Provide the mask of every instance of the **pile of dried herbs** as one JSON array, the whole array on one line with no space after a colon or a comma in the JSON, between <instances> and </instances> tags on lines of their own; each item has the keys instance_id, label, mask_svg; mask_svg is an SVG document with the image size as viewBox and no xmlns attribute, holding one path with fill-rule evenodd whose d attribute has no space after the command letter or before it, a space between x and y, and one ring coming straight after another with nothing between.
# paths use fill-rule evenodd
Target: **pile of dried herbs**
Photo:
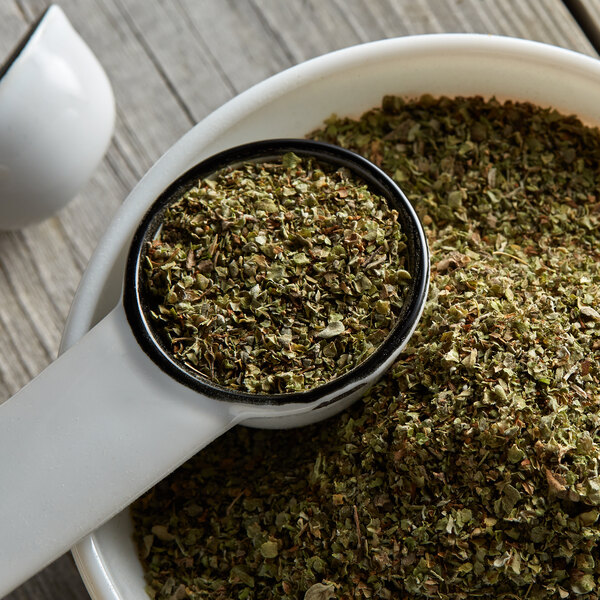
<instances>
[{"instance_id":1,"label":"pile of dried herbs","mask_svg":"<svg viewBox=\"0 0 600 600\"><path fill-rule=\"evenodd\" d=\"M254 393L288 393L312 388L345 373L365 360L389 334L399 315L411 275L405 270L406 246L396 210L344 168L335 169L289 152L279 161L246 164L222 170L194 186L166 209L159 237L149 246L146 256L145 285L155 327L177 359L200 376L224 386Z\"/></svg>"},{"instance_id":2,"label":"pile of dried herbs","mask_svg":"<svg viewBox=\"0 0 600 600\"><path fill-rule=\"evenodd\" d=\"M137 502L133 508L136 536L147 574L149 594L158 599L348 600L353 599L598 599L600 586L600 276L600 133L571 118L526 104L502 103L475 98L402 100L391 97L358 120L332 118L313 136L357 150L382 166L403 186L427 227L432 253L432 288L422 322L402 358L364 400L329 422L294 431L268 432L239 428L224 436Z\"/></svg>"}]
</instances>

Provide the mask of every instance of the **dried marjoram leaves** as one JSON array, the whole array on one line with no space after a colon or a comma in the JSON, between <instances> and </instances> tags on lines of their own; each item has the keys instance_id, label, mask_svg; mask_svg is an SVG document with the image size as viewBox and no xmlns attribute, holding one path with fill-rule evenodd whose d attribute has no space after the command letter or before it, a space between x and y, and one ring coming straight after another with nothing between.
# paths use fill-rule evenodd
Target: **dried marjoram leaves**
<instances>
[{"instance_id":1,"label":"dried marjoram leaves","mask_svg":"<svg viewBox=\"0 0 600 600\"><path fill-rule=\"evenodd\" d=\"M469 98L422 98L411 103L391 97L358 120L331 118L315 137L347 146L377 162L401 183L428 229L433 268L429 300L420 325L404 355L364 401L326 423L294 431L272 432L238 429L227 434L146 495L133 507L136 535L146 570L149 594L157 598L302 600L310 589L339 599L566 599L597 600L600 583L600 233L600 133L571 118L530 105Z\"/></svg>"},{"instance_id":2,"label":"dried marjoram leaves","mask_svg":"<svg viewBox=\"0 0 600 600\"><path fill-rule=\"evenodd\" d=\"M367 358L389 334L399 316L410 275L405 269L406 247L395 209L345 168L336 169L289 152L278 161L245 164L225 169L195 185L166 209L160 234L147 250L144 282L152 311L152 324L173 351L173 356L201 377L230 388L255 393L288 393L313 388L347 372Z\"/></svg>"}]
</instances>

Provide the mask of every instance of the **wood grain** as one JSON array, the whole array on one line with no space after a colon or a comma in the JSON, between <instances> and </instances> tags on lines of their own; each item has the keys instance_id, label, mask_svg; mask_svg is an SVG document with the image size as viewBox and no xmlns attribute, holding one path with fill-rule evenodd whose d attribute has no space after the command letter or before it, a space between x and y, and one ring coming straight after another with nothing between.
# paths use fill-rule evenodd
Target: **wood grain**
<instances>
[{"instance_id":1,"label":"wood grain","mask_svg":"<svg viewBox=\"0 0 600 600\"><path fill-rule=\"evenodd\" d=\"M0 402L16 392L56 356L62 331L77 284L101 234L132 187L160 155L191 126L238 93L278 71L318 55L344 47L383 38L433 32L474 32L507 35L537 40L595 55L593 48L561 0L329 0L57 0L65 13L104 65L114 88L117 104L117 122L113 142L93 178L67 208L54 218L19 232L0 234L0 365ZM11 600L83 600L88 597L70 556L66 555L7 597ZM45 0L1 0L0 5L0 63L49 3ZM600 20L600 0L586 0L597 14Z\"/></svg>"},{"instance_id":2,"label":"wood grain","mask_svg":"<svg viewBox=\"0 0 600 600\"><path fill-rule=\"evenodd\" d=\"M600 0L563 0L580 27L588 38L595 49L600 52Z\"/></svg>"}]
</instances>

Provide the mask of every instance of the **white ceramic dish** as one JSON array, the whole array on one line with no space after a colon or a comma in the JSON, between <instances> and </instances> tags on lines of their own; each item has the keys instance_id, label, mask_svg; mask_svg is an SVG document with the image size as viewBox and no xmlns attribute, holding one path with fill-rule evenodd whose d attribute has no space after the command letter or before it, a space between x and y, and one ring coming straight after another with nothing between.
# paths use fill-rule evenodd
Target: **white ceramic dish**
<instances>
[{"instance_id":1,"label":"white ceramic dish","mask_svg":"<svg viewBox=\"0 0 600 600\"><path fill-rule=\"evenodd\" d=\"M100 63L57 5L51 5L22 44L2 68L0 76L0 230L17 229L48 218L69 202L92 175L105 153L113 133L115 118L115 101L110 83Z\"/></svg>"},{"instance_id":2,"label":"white ceramic dish","mask_svg":"<svg viewBox=\"0 0 600 600\"><path fill-rule=\"evenodd\" d=\"M410 97L422 94L471 95L495 96L499 99L526 100L578 116L589 124L600 124L600 62L577 53L538 43L508 38L468 34L444 34L384 40L346 49L309 61L277 75L243 93L206 118L173 146L150 170L125 201L94 254L77 293L63 338L63 348L70 346L115 305L119 298L126 250L136 225L153 199L175 178L200 159L228 147L257 139L273 137L302 137L333 113L356 116L379 103L384 94L399 94ZM78 544L73 551L79 569L93 600L147 600L142 572L132 540L129 515L126 510Z\"/></svg>"}]
</instances>

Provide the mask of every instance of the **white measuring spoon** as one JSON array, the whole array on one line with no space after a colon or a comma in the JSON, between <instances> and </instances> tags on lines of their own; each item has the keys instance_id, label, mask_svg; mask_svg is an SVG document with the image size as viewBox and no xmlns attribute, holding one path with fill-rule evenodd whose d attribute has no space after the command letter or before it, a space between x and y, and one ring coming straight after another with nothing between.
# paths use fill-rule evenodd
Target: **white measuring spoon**
<instances>
[{"instance_id":1,"label":"white measuring spoon","mask_svg":"<svg viewBox=\"0 0 600 600\"><path fill-rule=\"evenodd\" d=\"M93 329L22 390L0 406L0 596L6 594L102 524L229 428L250 419L271 427L289 427L317 421L339 412L364 394L396 359L415 329L423 309L429 282L429 255L425 236L416 214L398 187L379 169L358 155L334 146L303 140L269 140L236 147L203 161L171 185L151 207L136 231L129 254L121 303ZM228 164L273 158L289 151L350 169L399 211L399 221L407 238L411 283L399 322L378 349L354 370L315 389L293 394L263 395L244 393L215 386L194 376L172 358L146 323L143 292L138 279L146 242L154 237L162 217L162 209L185 188Z\"/></svg>"}]
</instances>

